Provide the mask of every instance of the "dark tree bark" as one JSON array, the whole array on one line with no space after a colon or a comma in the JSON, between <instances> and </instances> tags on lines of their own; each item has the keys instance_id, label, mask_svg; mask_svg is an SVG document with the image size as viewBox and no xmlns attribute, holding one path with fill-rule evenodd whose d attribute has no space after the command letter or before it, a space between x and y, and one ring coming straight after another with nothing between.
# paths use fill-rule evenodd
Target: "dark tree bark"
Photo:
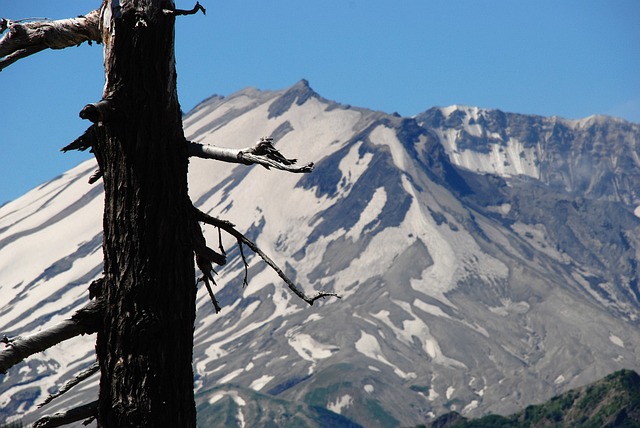
<instances>
[{"instance_id":1,"label":"dark tree bark","mask_svg":"<svg viewBox=\"0 0 640 428\"><path fill-rule=\"evenodd\" d=\"M188 158L177 95L174 56L174 14L162 12L174 8L170 2L155 0L121 0L117 6L109 0L103 7L106 85L102 103L88 106L82 112L83 116L97 122L103 133L93 147L101 168L105 191L104 232L105 282L114 285L103 290L106 303L102 329L97 336L97 354L101 372L98 421L103 427L195 427L192 358L196 287L190 226L193 219L187 189L187 172Z\"/></svg>"}]
</instances>

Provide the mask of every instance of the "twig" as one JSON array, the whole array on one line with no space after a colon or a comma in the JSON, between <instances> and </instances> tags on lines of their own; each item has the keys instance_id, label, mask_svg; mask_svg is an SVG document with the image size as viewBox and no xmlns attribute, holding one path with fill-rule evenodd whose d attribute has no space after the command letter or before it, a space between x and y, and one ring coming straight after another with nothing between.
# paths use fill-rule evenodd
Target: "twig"
<instances>
[{"instance_id":1,"label":"twig","mask_svg":"<svg viewBox=\"0 0 640 428\"><path fill-rule=\"evenodd\" d=\"M213 292L209 282L210 277L206 276L208 274L202 274L205 275L202 279L208 292L213 305L216 311L216 313L219 313L222 309L219 304ZM213 280L214 284L216 283Z\"/></svg>"},{"instance_id":2,"label":"twig","mask_svg":"<svg viewBox=\"0 0 640 428\"><path fill-rule=\"evenodd\" d=\"M272 144L274 138L261 138L254 146L242 149L234 149L196 143L188 143L188 153L190 157L197 157L218 160L233 163L239 163L248 165L257 164L261 165L268 169L271 167L293 173L307 173L313 170L314 164L310 163L299 167L293 166L298 160L285 158Z\"/></svg>"},{"instance_id":3,"label":"twig","mask_svg":"<svg viewBox=\"0 0 640 428\"><path fill-rule=\"evenodd\" d=\"M242 241L239 239L237 239L239 251L240 251L242 261L243 261L244 268L243 287L249 286L248 285L248 270L249 266L246 258L244 252L244 247ZM220 227L219 230L221 230Z\"/></svg>"},{"instance_id":4,"label":"twig","mask_svg":"<svg viewBox=\"0 0 640 428\"><path fill-rule=\"evenodd\" d=\"M335 293L329 293L319 292L313 297L308 296L290 280L282 270L263 252L259 248L256 244L247 238L234 227L230 222L210 216L194 207L197 219L202 222L222 229L237 239L240 245L242 244L246 245L263 259L278 275L287 285L290 290L300 298L312 306L317 299L328 297L341 297Z\"/></svg>"},{"instance_id":5,"label":"twig","mask_svg":"<svg viewBox=\"0 0 640 428\"><path fill-rule=\"evenodd\" d=\"M63 412L59 412L52 415L45 416L37 420L33 425L34 428L48 428L57 427L79 421L83 419L87 419L91 420L96 417L98 410L98 402L97 400L90 403L73 408Z\"/></svg>"},{"instance_id":6,"label":"twig","mask_svg":"<svg viewBox=\"0 0 640 428\"><path fill-rule=\"evenodd\" d=\"M219 249L222 255L226 257L226 253L224 248L223 246L221 230L222 229L218 228L218 235L219 245Z\"/></svg>"},{"instance_id":7,"label":"twig","mask_svg":"<svg viewBox=\"0 0 640 428\"><path fill-rule=\"evenodd\" d=\"M63 385L55 394L51 394L41 403L36 407L40 408L44 406L56 398L60 397L62 395L81 382L85 380L91 376L99 371L99 363L94 363L88 368L79 373L78 375Z\"/></svg>"}]
</instances>

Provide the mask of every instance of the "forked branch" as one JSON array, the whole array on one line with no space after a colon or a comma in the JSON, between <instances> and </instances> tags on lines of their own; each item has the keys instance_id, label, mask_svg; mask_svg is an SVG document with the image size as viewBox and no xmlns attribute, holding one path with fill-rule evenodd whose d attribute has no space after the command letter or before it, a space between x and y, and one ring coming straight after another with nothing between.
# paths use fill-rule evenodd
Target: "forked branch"
<instances>
[{"instance_id":1,"label":"forked branch","mask_svg":"<svg viewBox=\"0 0 640 428\"><path fill-rule=\"evenodd\" d=\"M254 146L241 149L224 148L215 146L196 143L188 143L188 150L189 156L216 160L233 163L239 163L247 165L258 164L263 166L268 169L271 167L289 172L298 173L307 173L312 171L315 164L311 163L301 166L294 166L298 159L289 159L284 157L273 145L273 138L261 138Z\"/></svg>"},{"instance_id":2,"label":"forked branch","mask_svg":"<svg viewBox=\"0 0 640 428\"><path fill-rule=\"evenodd\" d=\"M5 19L0 20L0 33L9 30L0 40L0 70L23 58L48 48L55 49L61 49L82 44L84 42L101 42L102 38L99 27L100 11L95 10L85 15L73 18L58 20L42 20L26 22L20 21L12 21Z\"/></svg>"},{"instance_id":3,"label":"forked branch","mask_svg":"<svg viewBox=\"0 0 640 428\"><path fill-rule=\"evenodd\" d=\"M311 306L316 300L327 297L341 297L335 293L318 292L313 296L308 296L294 283L287 276L254 242L247 238L235 228L233 224L225 220L218 219L203 212L194 207L194 210L198 221L211 225L225 231L237 239L239 245L242 252L242 245L246 245L263 259L278 275L287 285L290 290L300 298ZM243 254L243 259L246 268L246 261Z\"/></svg>"}]
</instances>

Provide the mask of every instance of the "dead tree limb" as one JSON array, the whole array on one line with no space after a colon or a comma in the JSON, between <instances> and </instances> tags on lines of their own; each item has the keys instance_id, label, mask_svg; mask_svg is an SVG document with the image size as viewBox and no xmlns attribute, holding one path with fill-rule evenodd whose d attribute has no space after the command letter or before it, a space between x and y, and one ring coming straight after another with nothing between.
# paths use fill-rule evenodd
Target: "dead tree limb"
<instances>
[{"instance_id":1,"label":"dead tree limb","mask_svg":"<svg viewBox=\"0 0 640 428\"><path fill-rule=\"evenodd\" d=\"M0 373L5 374L8 369L32 355L45 350L61 342L80 335L95 333L97 331L101 318L101 300L98 299L91 302L79 310L71 317L47 329L25 337L3 338L6 347L0 351Z\"/></svg>"},{"instance_id":2,"label":"dead tree limb","mask_svg":"<svg viewBox=\"0 0 640 428\"><path fill-rule=\"evenodd\" d=\"M97 399L96 401L70 409L66 411L56 413L52 415L45 416L39 419L33 424L33 428L51 428L69 424L88 418L90 423L97 415L98 405Z\"/></svg>"},{"instance_id":3,"label":"dead tree limb","mask_svg":"<svg viewBox=\"0 0 640 428\"><path fill-rule=\"evenodd\" d=\"M100 30L100 10L95 10L83 16L59 20L46 20L29 22L2 20L0 27L0 33L9 30L0 40L0 71L18 60L48 48L53 49L61 49L82 44L84 42L101 42L102 38Z\"/></svg>"},{"instance_id":4,"label":"dead tree limb","mask_svg":"<svg viewBox=\"0 0 640 428\"><path fill-rule=\"evenodd\" d=\"M224 148L215 146L196 143L188 143L188 150L189 156L216 160L233 163L239 163L247 165L259 164L268 169L271 167L289 172L298 173L307 173L312 171L314 164L310 163L303 166L293 166L298 160L285 158L272 144L273 138L261 138L254 146L241 149Z\"/></svg>"},{"instance_id":5,"label":"dead tree limb","mask_svg":"<svg viewBox=\"0 0 640 428\"><path fill-rule=\"evenodd\" d=\"M54 394L50 394L42 403L38 404L38 408L42 407L67 392L75 386L93 375L99 371L99 364L96 362L86 369L82 371L72 379L67 382Z\"/></svg>"},{"instance_id":6,"label":"dead tree limb","mask_svg":"<svg viewBox=\"0 0 640 428\"><path fill-rule=\"evenodd\" d=\"M290 290L300 298L310 305L320 298L331 297L341 298L335 293L318 292L313 296L308 296L294 283L286 275L255 243L247 238L235 228L233 224L228 221L215 218L201 211L194 207L197 220L221 229L228 233L236 238L241 249L243 244L246 245L263 259L278 275L287 285Z\"/></svg>"},{"instance_id":7,"label":"dead tree limb","mask_svg":"<svg viewBox=\"0 0 640 428\"><path fill-rule=\"evenodd\" d=\"M172 10L168 9L163 10L163 13L168 14L173 14L176 16L194 15L195 14L199 11L201 11L205 16L206 14L206 9L198 2L196 2L195 6L190 10L176 9Z\"/></svg>"}]
</instances>

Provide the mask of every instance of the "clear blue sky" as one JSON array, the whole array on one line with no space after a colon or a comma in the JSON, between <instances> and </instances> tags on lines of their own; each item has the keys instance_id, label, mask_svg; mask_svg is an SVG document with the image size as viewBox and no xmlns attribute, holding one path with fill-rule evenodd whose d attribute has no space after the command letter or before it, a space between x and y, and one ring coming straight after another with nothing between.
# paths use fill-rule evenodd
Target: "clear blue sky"
<instances>
[{"instance_id":1,"label":"clear blue sky","mask_svg":"<svg viewBox=\"0 0 640 428\"><path fill-rule=\"evenodd\" d=\"M185 112L211 94L228 95L249 85L262 89L283 89L304 78L325 98L361 107L412 116L433 106L462 104L513 112L577 118L604 113L640 123L640 0L298 0L201 0L208 14L179 18L176 31L179 100ZM16 63L0 73L0 204L17 197L88 158L89 154L63 154L58 150L81 134L89 124L79 119L78 113L85 104L100 99L104 80L101 45L84 46L40 53ZM15 20L32 17L63 18L83 14L99 6L100 0L0 0L0 16ZM190 9L196 1L178 0L178 8Z\"/></svg>"}]
</instances>

